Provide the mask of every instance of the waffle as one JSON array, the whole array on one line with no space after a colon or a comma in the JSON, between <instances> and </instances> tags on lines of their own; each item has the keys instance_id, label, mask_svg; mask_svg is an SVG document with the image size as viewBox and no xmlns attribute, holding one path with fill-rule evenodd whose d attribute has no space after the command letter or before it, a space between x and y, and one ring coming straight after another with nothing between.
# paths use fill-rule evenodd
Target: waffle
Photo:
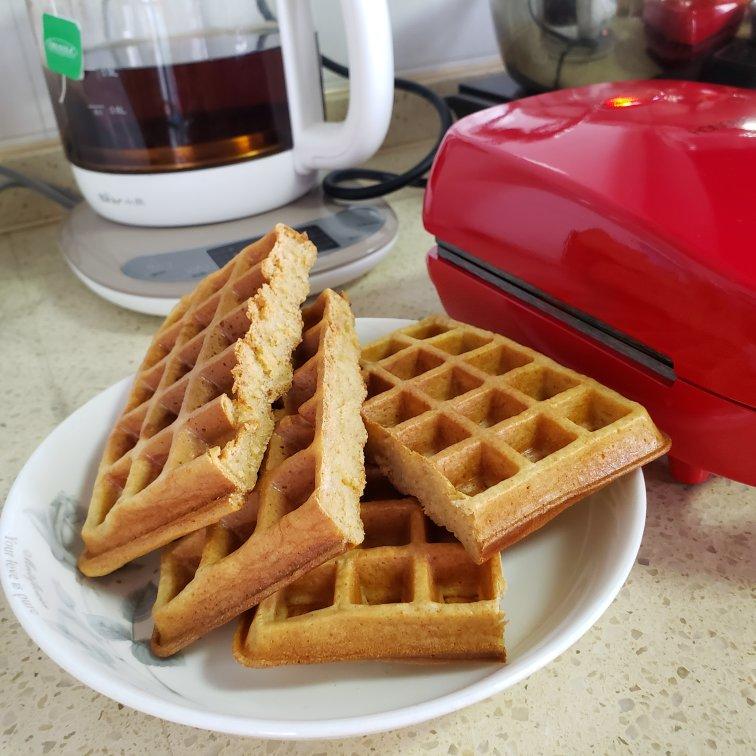
<instances>
[{"instance_id":1,"label":"waffle","mask_svg":"<svg viewBox=\"0 0 756 756\"><path fill-rule=\"evenodd\" d=\"M364 485L363 447L367 436L359 412L366 392L359 370L359 348L349 303L328 289L303 313L305 330L301 344L294 354L295 373L267 452L260 480L243 509L213 526L188 536L163 551L157 599L153 611L155 626L151 647L158 656L169 656L217 626L233 618L277 590L363 539L363 529L359 514L359 501Z\"/></svg>"},{"instance_id":2,"label":"waffle","mask_svg":"<svg viewBox=\"0 0 756 756\"><path fill-rule=\"evenodd\" d=\"M504 616L499 603L505 587L499 556L479 565L472 562L460 543L447 531L427 519L415 498L402 498L390 485L369 484L360 507L366 535L361 546L323 564L263 601L254 612L249 610L240 620L233 643L234 655L244 665L255 667L368 659L504 659Z\"/></svg>"},{"instance_id":3,"label":"waffle","mask_svg":"<svg viewBox=\"0 0 756 756\"><path fill-rule=\"evenodd\" d=\"M85 547L78 566L86 576L105 575L135 558L217 520L242 506L245 494L254 486L262 457L273 429L271 404L286 391L292 379L291 354L301 336L302 323L299 307L308 293L308 273L315 260L316 248L302 235L280 224L274 230L236 255L226 266L201 281L195 290L180 300L158 331L140 367L126 405L106 443L82 535Z\"/></svg>"},{"instance_id":4,"label":"waffle","mask_svg":"<svg viewBox=\"0 0 756 756\"><path fill-rule=\"evenodd\" d=\"M363 371L369 394L362 413L368 432L368 450L399 491L416 496L432 519L455 533L477 564L537 529L568 506L630 470L666 452L670 441L655 427L644 408L600 384L502 336L437 316L400 330L363 349Z\"/></svg>"}]
</instances>

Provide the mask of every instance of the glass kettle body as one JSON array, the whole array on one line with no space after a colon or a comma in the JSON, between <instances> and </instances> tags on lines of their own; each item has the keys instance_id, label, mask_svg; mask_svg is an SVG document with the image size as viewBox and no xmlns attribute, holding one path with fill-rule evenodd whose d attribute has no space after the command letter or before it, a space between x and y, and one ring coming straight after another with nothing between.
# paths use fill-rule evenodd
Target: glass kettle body
<instances>
[{"instance_id":1,"label":"glass kettle body","mask_svg":"<svg viewBox=\"0 0 756 756\"><path fill-rule=\"evenodd\" d=\"M28 0L29 11L45 64L45 76L67 158L84 197L102 216L125 223L162 226L215 222L266 211L299 197L315 184L317 169L346 167L363 161L377 150L388 127L393 97L393 64L390 28L385 0L342 0L350 67L350 107L343 123L325 123L319 57L310 8L306 0L278 0L275 17L266 2L250 0L106 0Z\"/></svg>"}]
</instances>

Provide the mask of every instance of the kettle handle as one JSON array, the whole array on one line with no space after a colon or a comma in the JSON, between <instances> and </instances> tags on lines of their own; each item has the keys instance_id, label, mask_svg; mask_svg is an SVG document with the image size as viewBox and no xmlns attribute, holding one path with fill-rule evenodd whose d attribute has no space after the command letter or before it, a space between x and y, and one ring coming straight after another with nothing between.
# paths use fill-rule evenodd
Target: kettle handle
<instances>
[{"instance_id":1,"label":"kettle handle","mask_svg":"<svg viewBox=\"0 0 756 756\"><path fill-rule=\"evenodd\" d=\"M387 132L393 105L393 52L390 22L386 0L340 0L347 42L349 70L349 104L346 118L340 122L324 122L323 105L318 51L309 0L279 0L277 6L294 148L295 166L300 173L307 173L317 169L333 169L350 167L361 163L377 151Z\"/></svg>"}]
</instances>

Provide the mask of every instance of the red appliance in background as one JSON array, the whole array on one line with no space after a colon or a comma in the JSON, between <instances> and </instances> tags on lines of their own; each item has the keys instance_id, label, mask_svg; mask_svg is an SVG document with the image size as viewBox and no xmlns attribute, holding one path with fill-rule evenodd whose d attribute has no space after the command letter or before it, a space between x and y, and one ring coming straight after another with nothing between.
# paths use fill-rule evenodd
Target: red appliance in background
<instances>
[{"instance_id":1,"label":"red appliance in background","mask_svg":"<svg viewBox=\"0 0 756 756\"><path fill-rule=\"evenodd\" d=\"M650 50L663 62L678 62L690 60L721 45L734 35L743 19L750 0L645 0L642 15Z\"/></svg>"},{"instance_id":2,"label":"red appliance in background","mask_svg":"<svg viewBox=\"0 0 756 756\"><path fill-rule=\"evenodd\" d=\"M700 482L710 471L756 486L756 130L756 92L691 82L640 81L603 84L539 95L489 109L462 119L448 132L434 163L425 196L424 225L439 241L427 256L430 275L449 315L509 335L645 404L659 426L672 438L671 472L682 482Z\"/></svg>"}]
</instances>

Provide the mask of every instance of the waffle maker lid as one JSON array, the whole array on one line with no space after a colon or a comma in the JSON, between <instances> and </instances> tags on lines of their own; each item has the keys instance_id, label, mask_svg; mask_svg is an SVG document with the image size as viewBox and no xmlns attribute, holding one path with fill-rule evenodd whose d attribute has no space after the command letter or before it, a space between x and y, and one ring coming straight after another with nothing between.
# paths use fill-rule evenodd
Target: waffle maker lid
<instances>
[{"instance_id":1,"label":"waffle maker lid","mask_svg":"<svg viewBox=\"0 0 756 756\"><path fill-rule=\"evenodd\" d=\"M494 276L530 297L536 297L651 356L667 377L680 377L707 390L752 407L756 405L756 101L755 92L700 83L659 80L602 84L540 95L482 111L459 121L448 133L436 159L425 196L424 224L438 238L440 254L491 280Z\"/></svg>"}]
</instances>

